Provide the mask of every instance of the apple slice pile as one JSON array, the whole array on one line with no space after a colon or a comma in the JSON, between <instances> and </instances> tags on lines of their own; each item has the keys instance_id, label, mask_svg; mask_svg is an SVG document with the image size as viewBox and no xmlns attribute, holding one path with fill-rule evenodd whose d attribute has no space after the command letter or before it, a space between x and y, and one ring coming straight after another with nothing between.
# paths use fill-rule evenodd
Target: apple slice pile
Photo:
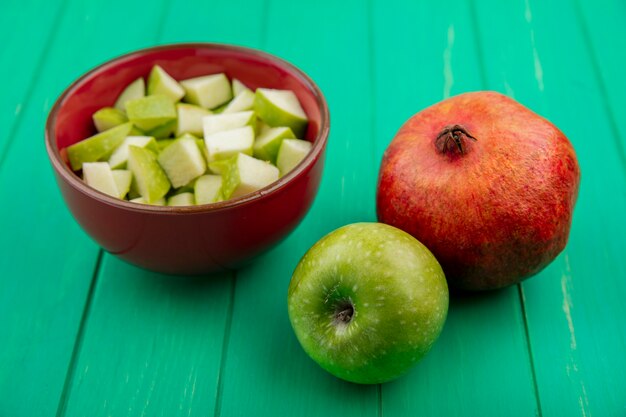
<instances>
[{"instance_id":1,"label":"apple slice pile","mask_svg":"<svg viewBox=\"0 0 626 417\"><path fill-rule=\"evenodd\" d=\"M112 107L102 108L93 114L93 122L99 133L68 147L67 154L71 168L77 172L82 172L82 179L91 187L114 197L144 204L178 206L208 204L242 196L273 183L300 163L311 149L312 144L303 139L309 121L294 91L259 88L254 92L237 79L229 80L224 73L207 75L181 81L177 81L161 67L157 65L152 68L146 84L143 78L136 79L123 90Z\"/></svg>"}]
</instances>

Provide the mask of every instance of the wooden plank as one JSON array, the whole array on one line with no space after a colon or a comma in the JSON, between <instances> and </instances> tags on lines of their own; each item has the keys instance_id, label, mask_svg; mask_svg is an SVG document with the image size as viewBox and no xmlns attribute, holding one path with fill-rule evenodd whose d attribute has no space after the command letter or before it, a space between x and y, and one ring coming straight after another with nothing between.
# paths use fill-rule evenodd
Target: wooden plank
<instances>
[{"instance_id":1,"label":"wooden plank","mask_svg":"<svg viewBox=\"0 0 626 417\"><path fill-rule=\"evenodd\" d=\"M203 416L213 413L223 340L224 327L227 320L231 282L219 276L212 279L168 276L157 274L134 267L107 254L102 268L84 335L80 357L76 365L65 416L85 416L85 409L93 416L126 415L179 416Z\"/></svg>"},{"instance_id":2,"label":"wooden plank","mask_svg":"<svg viewBox=\"0 0 626 417\"><path fill-rule=\"evenodd\" d=\"M63 89L81 73L111 57L143 44L148 21L137 20L137 15L150 16L141 5L130 6L124 2L100 4L77 2L65 4L62 20L55 27L55 37L41 65L43 69L32 87L32 94L22 110L23 116L16 127L12 145L0 169L1 208L0 225L7 233L0 234L0 268L2 272L0 296L0 315L3 325L0 361L0 413L13 416L54 415L58 408L74 346L99 252L97 247L75 224L63 203L53 177L43 144L43 128L49 108ZM102 30L116 23L125 30ZM36 6L28 7L21 4L29 13L35 13ZM40 31L40 41L45 46L45 39ZM122 8L129 13L118 13Z\"/></svg>"},{"instance_id":3,"label":"wooden plank","mask_svg":"<svg viewBox=\"0 0 626 417\"><path fill-rule=\"evenodd\" d=\"M14 139L15 127L22 111L33 93L34 79L42 69L41 65L47 54L47 47L54 36L52 31L58 22L61 6L60 2L41 2L36 0L16 1L3 1L0 5L0 38L3 42L0 51L0 80L3 80L2 99L0 103L0 124L3 128L0 134L0 164L1 164L10 140ZM26 11L37 9L37 13L30 13Z\"/></svg>"},{"instance_id":4,"label":"wooden plank","mask_svg":"<svg viewBox=\"0 0 626 417\"><path fill-rule=\"evenodd\" d=\"M605 82L623 86L623 80L613 80L613 75L620 74L625 61L618 59L595 62L573 3L568 1L538 2L528 0L515 2L493 2L479 6L479 13L488 70L491 74L489 87L508 91L525 104L538 111L562 129L574 144L582 171L582 182L568 246L562 255L541 274L523 284L529 332L543 416L561 416L622 415L625 405L626 334L623 323L626 312L623 300L626 295L626 271L621 261L626 227L623 222L615 221L615 214L626 212L626 188L626 169L616 142L625 140L620 130L616 129L607 110L613 109L603 93L598 68L606 78ZM603 7L596 3L598 19L615 15L623 19L623 8L601 1ZM620 27L617 38L605 39L607 48L614 48L616 39L624 38L624 28ZM494 9L500 18L493 21Z\"/></svg>"},{"instance_id":5,"label":"wooden plank","mask_svg":"<svg viewBox=\"0 0 626 417\"><path fill-rule=\"evenodd\" d=\"M67 73L67 55L60 54L57 60L52 59L60 48L73 45L66 37L59 36L44 60L41 55L47 30L52 24L57 5L41 5L41 15L31 16L24 10L33 10L35 4L13 2L3 5L2 39L7 40L1 53L2 77L12 74L3 89L2 118L5 129L2 140L10 136L13 145L0 166L0 226L4 232L0 234L0 324L2 331L0 340L0 414L15 416L53 415L56 411L89 288L98 251L95 245L82 233L65 208L54 181L43 143L43 128L48 110L55 96L71 78ZM37 78L38 63L45 63L46 70ZM41 32L26 23L41 24ZM38 80L37 84L29 85L34 78Z\"/></svg>"},{"instance_id":6,"label":"wooden plank","mask_svg":"<svg viewBox=\"0 0 626 417\"><path fill-rule=\"evenodd\" d=\"M421 415L426 416L463 416L469 413L476 415L534 415L538 412L519 296L516 286L505 290L482 294L452 294L447 322L441 336L427 357L405 377L382 387L382 411L385 416ZM385 0L376 2L373 9L376 86L375 90L377 123L375 132L378 160L400 126L414 113L451 95L484 88L481 71L480 50L476 43L475 29L467 2L425 2L415 3Z\"/></svg>"},{"instance_id":7,"label":"wooden plank","mask_svg":"<svg viewBox=\"0 0 626 417\"><path fill-rule=\"evenodd\" d=\"M287 318L286 295L291 273L302 255L319 237L348 222L374 220L373 200L376 174L373 161L373 141L372 132L370 54L368 42L368 15L358 1L338 2L324 1L304 10L297 2L272 1L268 10L267 42L261 46L266 50L290 61L304 70L316 81L324 93L331 109L331 131L325 170L320 191L310 212L303 222L287 240L238 274L233 318L223 382L220 412L221 416L276 416L283 415L316 416L328 414L346 416L375 416L378 411L378 395L376 386L359 386L341 381L325 372L306 356L296 340ZM305 22L315 22L314 29Z\"/></svg>"},{"instance_id":8,"label":"wooden plank","mask_svg":"<svg viewBox=\"0 0 626 417\"><path fill-rule=\"evenodd\" d=\"M162 27L159 39L159 43L200 42L226 43L254 47L258 47L264 35L264 31L266 26L264 16L265 2L252 2L244 0L239 0L224 2L204 2L195 0L183 5L174 1L170 2Z\"/></svg>"},{"instance_id":9,"label":"wooden plank","mask_svg":"<svg viewBox=\"0 0 626 417\"><path fill-rule=\"evenodd\" d=\"M201 416L212 415L215 409L221 370L224 335L229 329L234 285L232 273L194 279L159 275L130 266L109 255L105 255L78 360L65 416L82 416L87 408L95 415L141 414L171 416ZM208 40L233 43L254 44L260 37L262 25L258 18L260 8L246 3L210 4L201 1L164 5L161 12L166 16L158 26L153 26L147 35L161 43Z\"/></svg>"},{"instance_id":10,"label":"wooden plank","mask_svg":"<svg viewBox=\"0 0 626 417\"><path fill-rule=\"evenodd\" d=\"M594 72L598 81L598 94L602 99L612 130L618 133L613 136L621 152L621 163L626 166L626 137L620 124L626 119L626 102L624 98L626 91L626 80L623 68L626 63L626 36L624 26L626 18L626 3L618 0L603 0L598 2L586 0L573 0L577 21L580 25L585 46L589 53Z\"/></svg>"}]
</instances>

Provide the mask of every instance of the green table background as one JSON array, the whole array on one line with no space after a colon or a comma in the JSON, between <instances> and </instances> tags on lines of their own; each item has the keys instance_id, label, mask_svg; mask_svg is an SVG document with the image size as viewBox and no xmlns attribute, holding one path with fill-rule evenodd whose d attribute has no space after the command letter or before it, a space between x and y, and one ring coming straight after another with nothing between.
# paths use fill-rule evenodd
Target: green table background
<instances>
[{"instance_id":1,"label":"green table background","mask_svg":"<svg viewBox=\"0 0 626 417\"><path fill-rule=\"evenodd\" d=\"M0 330L0 416L343 416L626 416L626 145L626 4L620 0L402 1L325 0L307 3L286 0L240 1L109 0L105 2L81 0L52 1L4 0L0 4ZM215 277L191 279L158 275L133 267L103 252L79 228L63 205L43 146L43 127L48 111L62 90L83 72L115 56L144 46L185 41L225 42L259 48L289 60L309 74L324 91L331 110L331 132L322 186L310 213L288 239L244 270ZM303 353L289 326L286 308L286 288L297 261L319 237L346 223L375 220L375 186L381 154L401 124L415 112L452 94L490 88L512 96L557 124L575 145L582 171L582 183L568 247L547 269L523 284L493 293L452 297L446 328L430 354L404 378L381 386L360 386L342 382L325 373Z\"/></svg>"}]
</instances>

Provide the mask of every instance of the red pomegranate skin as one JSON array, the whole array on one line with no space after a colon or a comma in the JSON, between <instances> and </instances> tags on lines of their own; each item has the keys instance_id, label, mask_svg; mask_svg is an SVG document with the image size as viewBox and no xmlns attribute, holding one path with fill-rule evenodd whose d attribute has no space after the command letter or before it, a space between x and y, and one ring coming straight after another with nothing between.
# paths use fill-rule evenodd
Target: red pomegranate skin
<instances>
[{"instance_id":1,"label":"red pomegranate skin","mask_svg":"<svg viewBox=\"0 0 626 417\"><path fill-rule=\"evenodd\" d=\"M541 271L563 250L567 242L580 181L580 172L573 146L562 132L550 122L512 99L496 92L472 92L449 98L414 115L401 128L385 152L379 174L377 193L377 214L379 221L399 228L411 234L431 250L442 265L450 286L468 290L483 290L501 288L517 283ZM457 142L451 136L444 146L446 135L437 140L444 127L459 125L476 140L457 132Z\"/></svg>"}]
</instances>

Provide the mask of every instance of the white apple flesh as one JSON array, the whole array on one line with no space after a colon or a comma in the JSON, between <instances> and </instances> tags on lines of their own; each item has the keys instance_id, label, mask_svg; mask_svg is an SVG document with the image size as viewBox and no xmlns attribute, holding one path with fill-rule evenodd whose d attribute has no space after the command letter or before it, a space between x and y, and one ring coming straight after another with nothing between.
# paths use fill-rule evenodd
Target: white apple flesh
<instances>
[{"instance_id":1,"label":"white apple flesh","mask_svg":"<svg viewBox=\"0 0 626 417\"><path fill-rule=\"evenodd\" d=\"M144 78L140 77L127 86L118 97L114 105L114 107L122 111L126 111L125 103L130 100L140 98L145 96L145 85Z\"/></svg>"},{"instance_id":2,"label":"white apple flesh","mask_svg":"<svg viewBox=\"0 0 626 417\"><path fill-rule=\"evenodd\" d=\"M155 64L151 71L148 80L147 91L148 95L164 95L174 102L178 102L185 95L185 91L181 85L161 67Z\"/></svg>"},{"instance_id":3,"label":"white apple flesh","mask_svg":"<svg viewBox=\"0 0 626 417\"><path fill-rule=\"evenodd\" d=\"M204 173L206 169L206 164L201 152L196 142L195 138L187 137L181 137L175 141L161 152L158 157L158 162L165 172L170 182L174 188L178 188L187 184Z\"/></svg>"},{"instance_id":4,"label":"white apple flesh","mask_svg":"<svg viewBox=\"0 0 626 417\"><path fill-rule=\"evenodd\" d=\"M232 91L230 82L224 73L220 73L184 80L180 82L185 91L185 99L190 103L198 105L208 109L213 109L229 101L232 97Z\"/></svg>"},{"instance_id":5,"label":"white apple flesh","mask_svg":"<svg viewBox=\"0 0 626 417\"><path fill-rule=\"evenodd\" d=\"M122 168L126 166L128 158L128 150L129 146L134 146L151 149L156 152L156 142L154 138L150 136L127 136L124 140L115 150L111 155L108 161L112 169Z\"/></svg>"},{"instance_id":6,"label":"white apple flesh","mask_svg":"<svg viewBox=\"0 0 626 417\"><path fill-rule=\"evenodd\" d=\"M310 151L312 147L312 143L304 140L294 139L285 139L281 142L276 161L276 164L280 171L282 177L290 171L302 161Z\"/></svg>"},{"instance_id":7,"label":"white apple flesh","mask_svg":"<svg viewBox=\"0 0 626 417\"><path fill-rule=\"evenodd\" d=\"M202 118L204 136L206 137L216 133L250 125L256 124L256 119L253 111L243 111L234 113L209 115Z\"/></svg>"},{"instance_id":8,"label":"white apple flesh","mask_svg":"<svg viewBox=\"0 0 626 417\"><path fill-rule=\"evenodd\" d=\"M119 197L119 193L116 182L111 169L107 162L87 162L82 165L83 173L83 177L86 184L95 189L111 196L115 197Z\"/></svg>"},{"instance_id":9,"label":"white apple flesh","mask_svg":"<svg viewBox=\"0 0 626 417\"><path fill-rule=\"evenodd\" d=\"M238 153L244 153L249 155L253 154L254 135L254 131L251 125L239 128L218 132L208 135L204 138L208 154L208 162L230 158Z\"/></svg>"}]
</instances>

